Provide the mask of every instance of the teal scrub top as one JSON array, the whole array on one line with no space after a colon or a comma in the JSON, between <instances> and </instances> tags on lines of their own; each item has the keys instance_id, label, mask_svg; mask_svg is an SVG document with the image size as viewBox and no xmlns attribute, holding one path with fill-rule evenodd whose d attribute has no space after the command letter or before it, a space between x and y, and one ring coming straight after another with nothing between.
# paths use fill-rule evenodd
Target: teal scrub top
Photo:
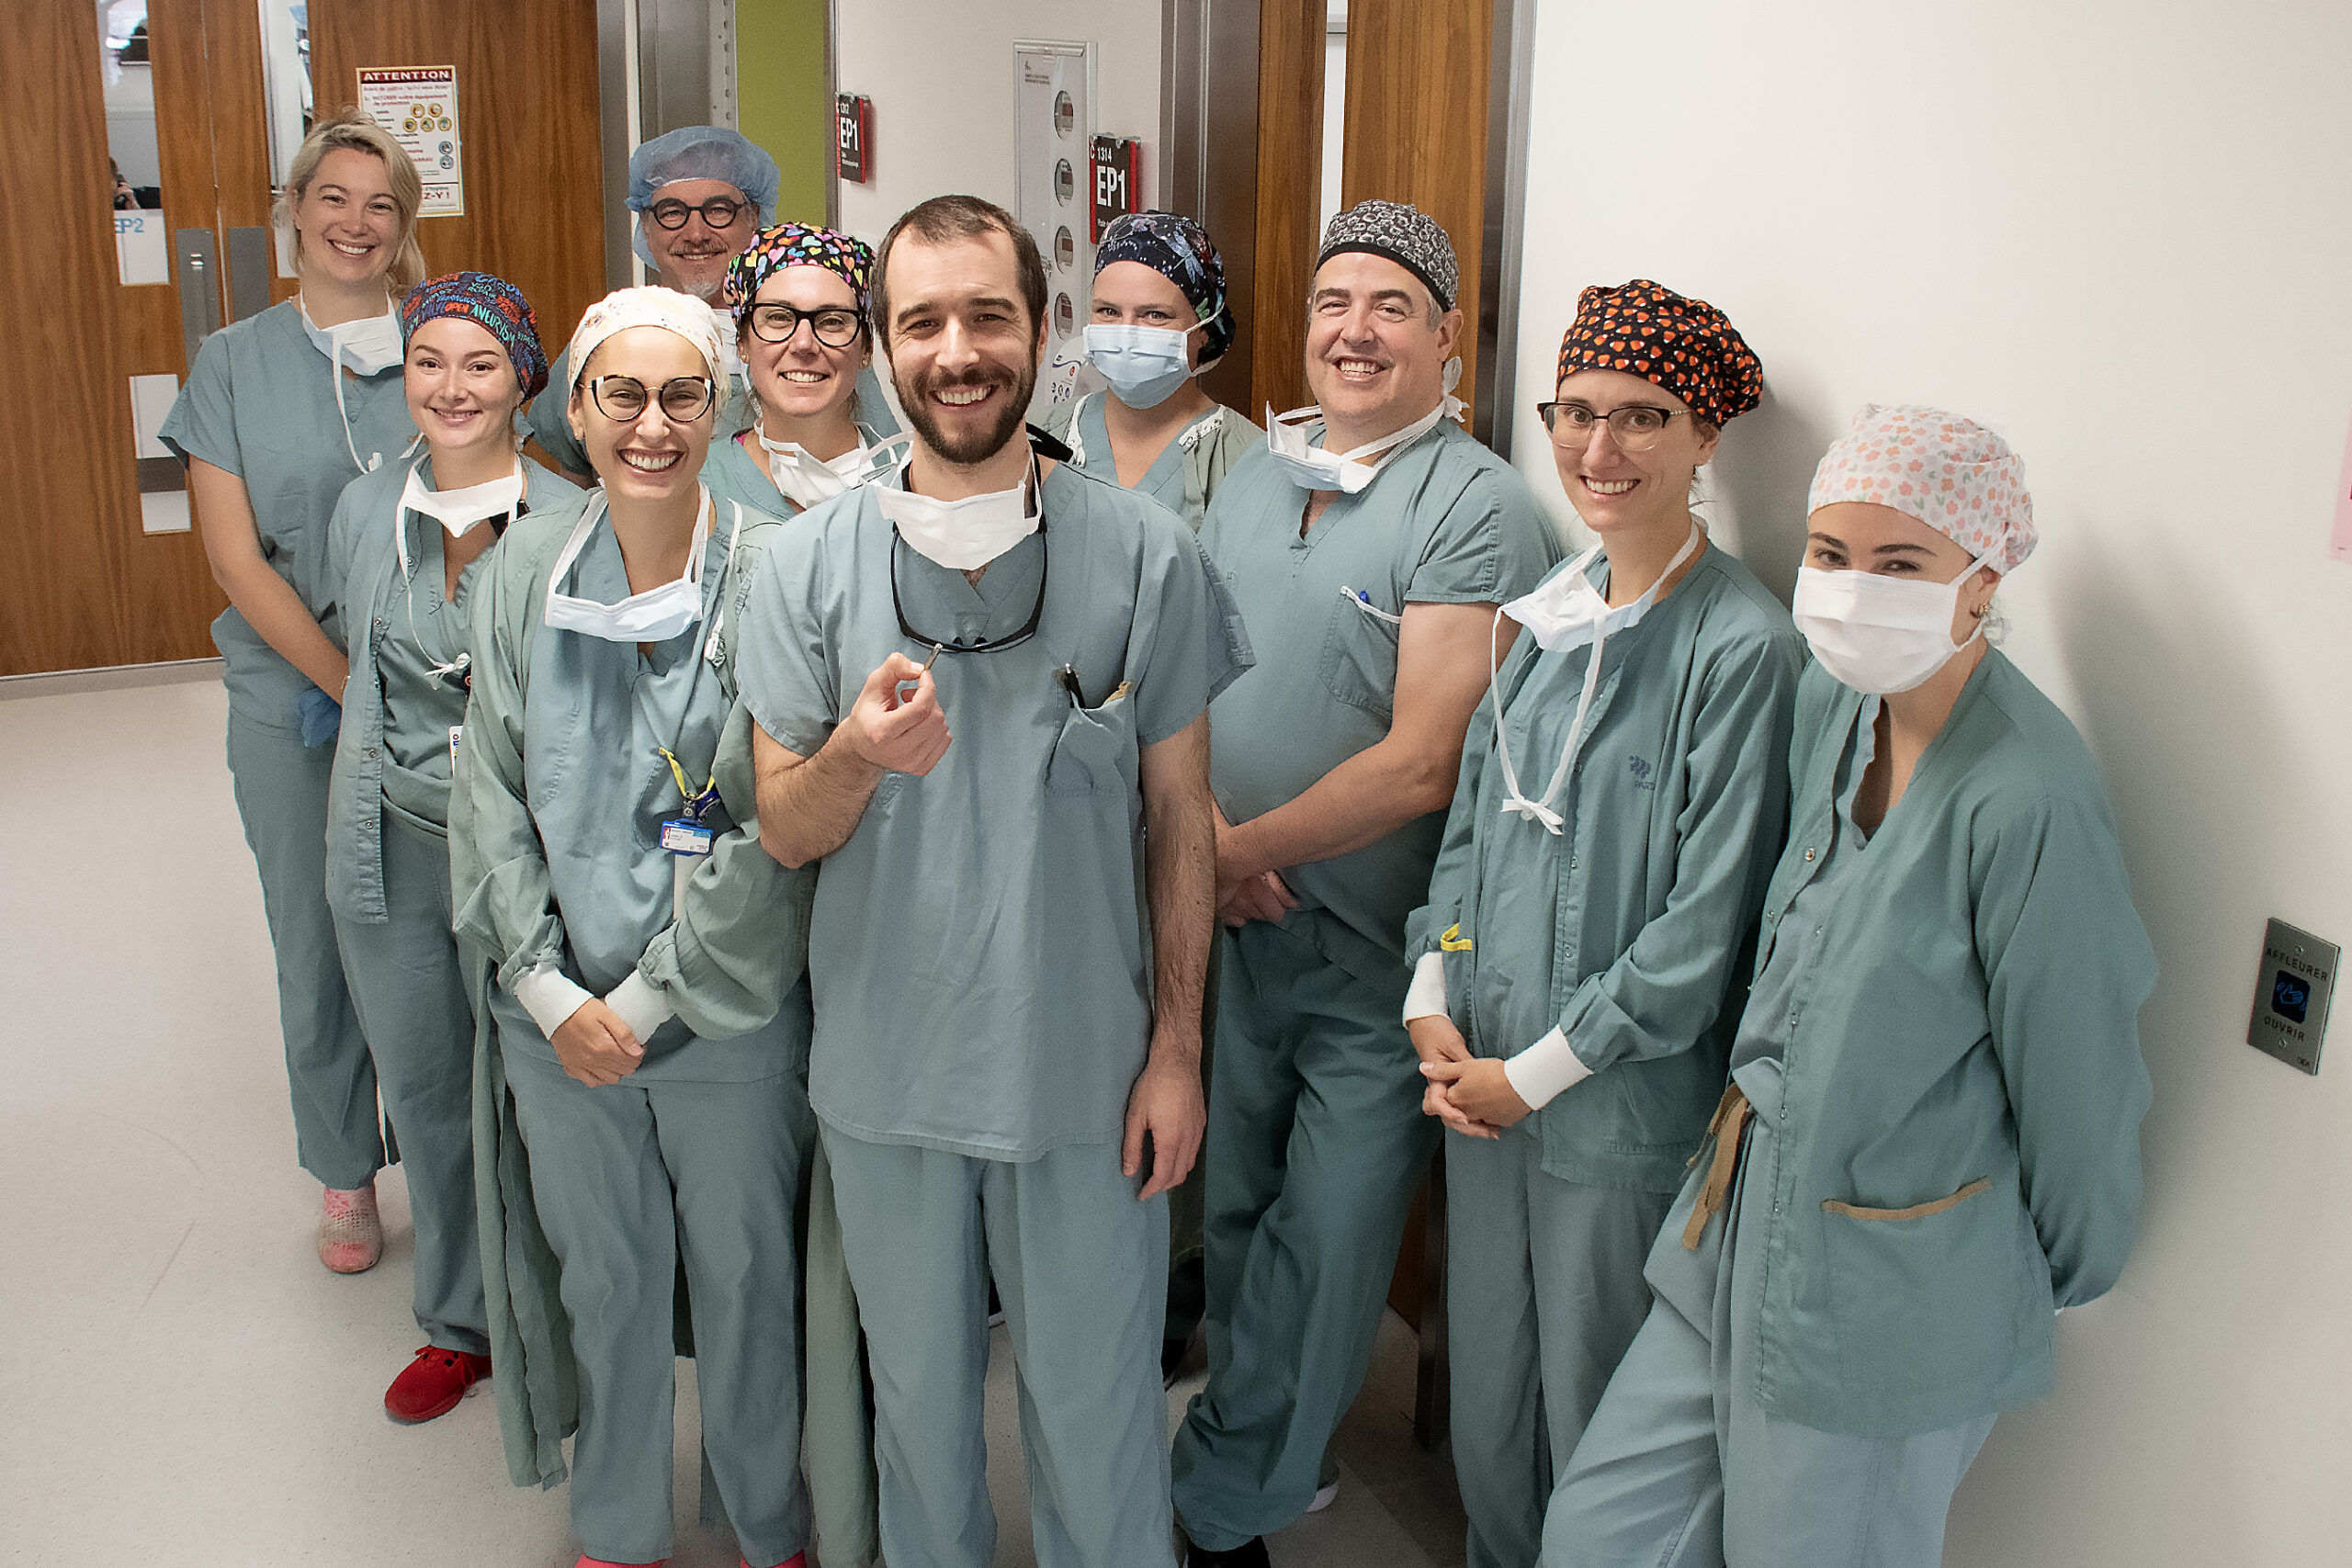
<instances>
[{"instance_id":1,"label":"teal scrub top","mask_svg":"<svg viewBox=\"0 0 2352 1568\"><path fill-rule=\"evenodd\" d=\"M208 461L243 481L265 560L300 594L334 644L345 640L332 595L339 586L319 570L328 525L338 496L371 458L393 468L417 435L405 403L402 369L397 365L369 378L337 371L306 334L297 304L289 299L208 336L158 438L182 458ZM300 735L295 701L312 683L263 639L232 604L215 619L210 631L221 655L232 709L249 723L284 734ZM346 414L338 412L334 382L340 373Z\"/></svg>"},{"instance_id":2,"label":"teal scrub top","mask_svg":"<svg viewBox=\"0 0 2352 1568\"><path fill-rule=\"evenodd\" d=\"M808 953L818 1021L809 1072L811 1103L831 1126L858 1138L1020 1161L1070 1144L1115 1142L1149 1042L1153 985L1143 859L1140 751L1184 730L1250 660L1248 641L1230 597L1188 529L1158 503L1056 465L1042 480L1043 528L996 559L976 585L899 544L868 486L815 508L781 533L743 620L742 692L755 719L783 747L806 758L820 750L872 671L894 650L923 662L932 647L902 633L893 604L894 577L909 622L928 638L980 641L1017 633L1044 597L1035 637L1000 651L942 653L931 669L954 739L928 775L886 774L847 842L820 863ZM1075 671L1075 697L1057 673Z\"/></svg>"},{"instance_id":3,"label":"teal scrub top","mask_svg":"<svg viewBox=\"0 0 2352 1568\"><path fill-rule=\"evenodd\" d=\"M1217 404L1191 423L1165 447L1134 489L1168 507L1198 532L1212 500L1227 474L1262 437L1263 432L1238 412ZM1071 447L1071 465L1110 483L1121 483L1102 410L1108 392L1098 392L1059 406L1049 414L1045 426Z\"/></svg>"},{"instance_id":4,"label":"teal scrub top","mask_svg":"<svg viewBox=\"0 0 2352 1568\"><path fill-rule=\"evenodd\" d=\"M1495 747L1492 692L1474 715L1426 905L1408 922L1408 957L1442 953L1450 1013L1476 1055L1510 1058L1557 1028L1592 1075L1534 1112L1546 1172L1590 1186L1669 1194L1679 1190L1722 1089L1765 887L1786 829L1787 753L1803 648L1787 612L1736 558L1710 544L1678 584L1633 627L1608 637L1581 750L1554 808L1566 819L1559 836L1502 807L1507 793ZM1540 800L1564 750L1591 659L1591 646L1553 654L1521 635L1498 674L1508 746L1523 795ZM1605 559L1589 575L1605 593Z\"/></svg>"},{"instance_id":5,"label":"teal scrub top","mask_svg":"<svg viewBox=\"0 0 2352 1568\"><path fill-rule=\"evenodd\" d=\"M1949 1427L2037 1398L2052 1387L2052 1308L2091 1301L2114 1285L2135 1238L2142 1187L2139 1128L2152 1098L2136 1025L2156 976L2097 768L2073 725L1998 650L1986 652L1896 805L1853 858L1853 876L1811 928L1789 922L1835 841L1839 775L1867 700L1813 665L1801 680L1791 761L1792 831L1766 897L1759 967L1769 975L1784 941L1817 944L1789 992L1749 1003L1786 1010L1766 1271L1758 1323L1758 1397L1773 1414L1826 1431L1895 1437Z\"/></svg>"},{"instance_id":6,"label":"teal scrub top","mask_svg":"<svg viewBox=\"0 0 2352 1568\"><path fill-rule=\"evenodd\" d=\"M1231 588L1256 645L1257 663L1213 707L1212 784L1226 818L1238 825L1291 801L1347 759L1385 738L1392 721L1399 630L1394 621L1408 604L1501 604L1532 590L1561 557L1556 537L1518 474L1450 420L1395 453L1362 493L1338 496L1303 538L1299 525L1309 498L1259 445L1228 475L1201 529L1201 541ZM1312 924L1334 962L1370 983L1391 984L1405 956L1405 919L1424 902L1446 815L1433 811L1359 851L1281 871L1302 908L1327 909L1337 919Z\"/></svg>"},{"instance_id":7,"label":"teal scrub top","mask_svg":"<svg viewBox=\"0 0 2352 1568\"><path fill-rule=\"evenodd\" d=\"M525 420L531 437L569 473L584 475L591 472L591 462L571 429L568 413L571 378L568 345L553 363L548 386L529 404ZM858 422L884 434L895 434L899 427L870 363L860 373L855 393ZM729 434L747 427L754 412L748 389L740 373L731 378L728 401L716 412L716 430ZM719 456L724 436L715 436L710 450L711 457Z\"/></svg>"},{"instance_id":8,"label":"teal scrub top","mask_svg":"<svg viewBox=\"0 0 2352 1568\"><path fill-rule=\"evenodd\" d=\"M455 605L443 604L445 531L434 519L413 513L394 518L412 462L389 462L353 480L338 499L326 533L323 569L345 637L351 676L345 692L329 795L327 887L330 903L349 921L379 924L386 919L379 817L388 809L435 835L446 832L452 763L449 728L462 726L468 693L465 674L434 675L432 667L449 663L470 649L469 599L495 547L466 567ZM578 490L526 457L524 514L576 498ZM427 490L435 489L428 456L412 460ZM401 572L398 551L404 536L413 581Z\"/></svg>"},{"instance_id":9,"label":"teal scrub top","mask_svg":"<svg viewBox=\"0 0 2352 1568\"><path fill-rule=\"evenodd\" d=\"M745 507L781 520L797 514L803 508L781 493L767 472L763 452L755 447L747 452L740 440L741 432L711 446L700 477L716 500L741 502ZM870 423L860 423L860 438L867 447L880 442L888 433Z\"/></svg>"},{"instance_id":10,"label":"teal scrub top","mask_svg":"<svg viewBox=\"0 0 2352 1568\"><path fill-rule=\"evenodd\" d=\"M697 622L651 650L546 625L544 615L554 559L591 496L580 491L509 529L474 600L472 687L450 809L453 881L460 934L485 945L498 974L492 1002L503 1046L552 1060L553 1051L511 991L519 976L550 964L595 996L605 996L634 968L677 1010L648 1043L637 1080L748 1081L773 1076L797 1056L807 1025L782 1003L801 972L801 921L808 878L778 866L758 845L748 724L735 702L732 637L761 555L777 527L749 513L730 555L734 507L716 507ZM662 821L679 816L683 801L661 747L674 752L697 791L715 774L721 797L704 820L716 835L673 911L673 857L660 842ZM600 520L559 590L609 604L629 594L622 556L608 522Z\"/></svg>"}]
</instances>

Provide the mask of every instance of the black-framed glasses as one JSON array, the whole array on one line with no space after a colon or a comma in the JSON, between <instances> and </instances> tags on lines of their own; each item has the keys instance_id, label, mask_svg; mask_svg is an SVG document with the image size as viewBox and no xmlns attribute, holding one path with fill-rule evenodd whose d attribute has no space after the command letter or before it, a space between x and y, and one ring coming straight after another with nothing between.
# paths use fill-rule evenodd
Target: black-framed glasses
<instances>
[{"instance_id":1,"label":"black-framed glasses","mask_svg":"<svg viewBox=\"0 0 2352 1568\"><path fill-rule=\"evenodd\" d=\"M691 215L700 214L706 225L717 231L731 227L744 211L747 204L722 197L712 197L695 206L675 198L657 199L648 210L657 225L668 231L684 228Z\"/></svg>"},{"instance_id":2,"label":"black-framed glasses","mask_svg":"<svg viewBox=\"0 0 2352 1568\"><path fill-rule=\"evenodd\" d=\"M1588 443L1598 427L1606 423L1617 446L1631 453L1648 449L1664 433L1672 420L1690 412L1646 404L1625 404L1603 412L1577 400L1555 400L1537 404L1537 412L1555 445L1578 446Z\"/></svg>"},{"instance_id":3,"label":"black-framed glasses","mask_svg":"<svg viewBox=\"0 0 2352 1568\"><path fill-rule=\"evenodd\" d=\"M910 641L956 654L977 654L1006 650L1031 640L1040 626L1046 600L1050 558L1044 518L1040 515L1037 530L1041 549L1040 578L1035 603L1025 623L1016 631L1003 637L973 642L964 642L919 631L911 624L905 612L899 585L898 560L902 541L894 527L892 536L890 569L893 605L902 635Z\"/></svg>"},{"instance_id":4,"label":"black-framed glasses","mask_svg":"<svg viewBox=\"0 0 2352 1568\"><path fill-rule=\"evenodd\" d=\"M665 418L678 423L693 423L712 408L716 400L716 383L707 377L683 377L671 378L651 393L639 378L619 375L607 375L592 378L587 384L594 406L607 418L626 424L640 419L650 401L658 401Z\"/></svg>"},{"instance_id":5,"label":"black-framed glasses","mask_svg":"<svg viewBox=\"0 0 2352 1568\"><path fill-rule=\"evenodd\" d=\"M820 344L842 349L856 342L864 322L854 308L824 307L804 311L787 304L762 303L752 306L749 317L752 333L763 341L774 344L788 344L805 321Z\"/></svg>"}]
</instances>

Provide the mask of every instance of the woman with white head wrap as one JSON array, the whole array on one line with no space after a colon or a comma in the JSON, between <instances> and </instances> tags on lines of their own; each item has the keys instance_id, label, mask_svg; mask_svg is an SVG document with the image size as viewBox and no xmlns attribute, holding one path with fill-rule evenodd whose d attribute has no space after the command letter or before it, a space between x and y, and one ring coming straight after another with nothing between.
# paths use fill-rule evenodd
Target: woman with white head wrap
<instances>
[{"instance_id":1,"label":"woman with white head wrap","mask_svg":"<svg viewBox=\"0 0 2352 1568\"><path fill-rule=\"evenodd\" d=\"M1544 1554L1584 1565L1739 1563L1744 1568L1934 1568L1952 1495L2001 1411L2047 1394L2052 1384L2052 1311L2098 1297L2116 1282L2136 1233L2141 1176L2138 1128L2151 1099L2135 1023L2155 976L2096 766L2071 724L1980 632L1994 588L2036 542L2021 464L1997 434L1932 408L1871 406L1819 467L1793 616L1816 657L1801 683L1792 764L1792 832L1767 896L1753 989L1731 1053L1732 1084L1645 1270L1657 1301L1581 1440L1548 1516Z\"/></svg>"},{"instance_id":2,"label":"woman with white head wrap","mask_svg":"<svg viewBox=\"0 0 2352 1568\"><path fill-rule=\"evenodd\" d=\"M474 679L450 816L452 870L459 933L487 959L477 1086L478 1166L506 1224L503 1243L485 1247L496 1377L518 1483L558 1477L571 1384L578 1388L572 1517L589 1564L654 1562L670 1551L675 1280L684 1261L709 1469L749 1564L799 1562L809 1517L800 1478L794 1206L809 1126L804 1081L810 1015L800 972L805 877L782 869L758 847L746 728L734 700L733 635L771 524L713 502L697 477L711 438L720 346L700 300L651 288L619 290L589 310L571 343L568 416L599 487L511 528L475 601Z\"/></svg>"}]
</instances>

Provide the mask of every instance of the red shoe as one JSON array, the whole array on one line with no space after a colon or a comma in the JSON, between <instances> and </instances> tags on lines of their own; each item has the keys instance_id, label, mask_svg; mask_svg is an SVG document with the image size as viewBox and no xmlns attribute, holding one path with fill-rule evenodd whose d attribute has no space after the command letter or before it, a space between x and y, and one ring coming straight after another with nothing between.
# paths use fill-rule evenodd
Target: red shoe
<instances>
[{"instance_id":1,"label":"red shoe","mask_svg":"<svg viewBox=\"0 0 2352 1568\"><path fill-rule=\"evenodd\" d=\"M634 1564L614 1562L583 1554L576 1561L574 1568L664 1568L667 1559L658 1560L650 1563Z\"/></svg>"},{"instance_id":2,"label":"red shoe","mask_svg":"<svg viewBox=\"0 0 2352 1568\"><path fill-rule=\"evenodd\" d=\"M807 1559L805 1551L796 1554L782 1563L775 1565L775 1568L807 1568ZM747 1559L739 1555L739 1568L751 1568Z\"/></svg>"},{"instance_id":3,"label":"red shoe","mask_svg":"<svg viewBox=\"0 0 2352 1568\"><path fill-rule=\"evenodd\" d=\"M377 1265L382 1251L382 1234L372 1179L360 1189L346 1190L328 1189L323 1192L322 1216L317 1234L317 1251L322 1264L334 1273L346 1274L363 1273Z\"/></svg>"},{"instance_id":4,"label":"red shoe","mask_svg":"<svg viewBox=\"0 0 2352 1568\"><path fill-rule=\"evenodd\" d=\"M385 1395L385 1408L394 1419L412 1424L428 1421L453 1410L471 1385L492 1374L490 1357L427 1346L420 1348L411 1364L393 1380Z\"/></svg>"}]
</instances>

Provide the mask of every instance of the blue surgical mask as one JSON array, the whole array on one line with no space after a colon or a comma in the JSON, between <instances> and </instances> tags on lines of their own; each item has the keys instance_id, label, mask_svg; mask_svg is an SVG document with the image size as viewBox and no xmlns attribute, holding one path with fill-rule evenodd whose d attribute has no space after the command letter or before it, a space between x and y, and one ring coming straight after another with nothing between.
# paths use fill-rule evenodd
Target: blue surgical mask
<instances>
[{"instance_id":1,"label":"blue surgical mask","mask_svg":"<svg viewBox=\"0 0 2352 1568\"><path fill-rule=\"evenodd\" d=\"M1136 410L1150 409L1164 401L1197 372L1189 366L1189 332L1124 322L1087 325L1084 335L1090 359L1123 402Z\"/></svg>"}]
</instances>

